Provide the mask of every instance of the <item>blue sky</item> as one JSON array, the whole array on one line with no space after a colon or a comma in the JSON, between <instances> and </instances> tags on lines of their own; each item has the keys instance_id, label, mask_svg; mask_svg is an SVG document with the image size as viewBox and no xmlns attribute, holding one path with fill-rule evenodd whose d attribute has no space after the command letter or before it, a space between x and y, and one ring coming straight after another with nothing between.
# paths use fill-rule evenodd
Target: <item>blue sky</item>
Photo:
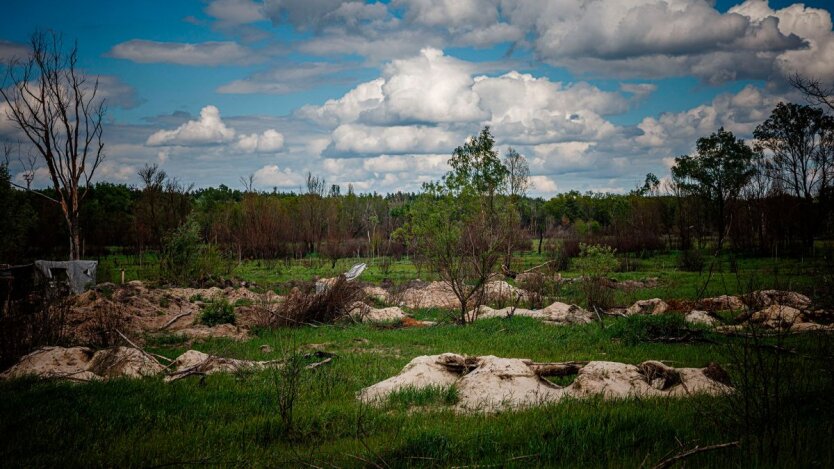
<instances>
[{"instance_id":1,"label":"blue sky","mask_svg":"<svg viewBox=\"0 0 834 469\"><path fill-rule=\"evenodd\" d=\"M136 171L145 164L159 164L171 175L198 185L239 185L239 178L253 173L259 188L298 189L308 171L361 191L417 190L421 182L440 177L453 148L484 125L492 126L502 152L511 145L530 160L534 194L546 196L569 189L625 191L640 183L647 171L666 177L673 157L691 151L696 139L723 126L746 138L780 100L801 100L786 81L795 72L834 84L834 38L829 1L745 0L394 0L387 2L328 0L240 0L109 2L9 1L0 20L0 61L25 54L25 45L34 30L53 29L78 42L82 69L100 77L108 101L107 158L99 177L117 182L137 183ZM0 139L13 141L21 137L0 116Z\"/></svg>"}]
</instances>

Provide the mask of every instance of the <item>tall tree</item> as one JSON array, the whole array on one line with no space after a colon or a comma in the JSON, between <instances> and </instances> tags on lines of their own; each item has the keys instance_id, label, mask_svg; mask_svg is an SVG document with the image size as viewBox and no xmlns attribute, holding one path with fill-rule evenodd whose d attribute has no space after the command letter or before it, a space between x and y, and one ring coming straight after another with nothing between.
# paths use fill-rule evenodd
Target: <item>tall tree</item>
<instances>
[{"instance_id":1,"label":"tall tree","mask_svg":"<svg viewBox=\"0 0 834 469\"><path fill-rule=\"evenodd\" d=\"M801 230L806 248L812 244L814 233L820 222L826 218L830 209L832 186L834 179L834 118L825 114L821 109L792 103L779 103L767 120L758 126L754 132L757 147L768 157L767 165L768 175L774 180L775 186L781 188L800 200L801 222ZM814 204L818 197L820 204Z\"/></svg>"},{"instance_id":2,"label":"tall tree","mask_svg":"<svg viewBox=\"0 0 834 469\"><path fill-rule=\"evenodd\" d=\"M31 54L25 62L14 62L9 65L6 80L11 86L0 86L0 92L9 106L8 116L20 129L42 158L48 169L56 198L50 199L61 207L69 234L69 259L79 259L81 255L80 209L96 170L105 156L102 137L105 102L98 95L98 78L91 82L77 67L77 43L66 51L60 34L50 33L34 33L31 39Z\"/></svg>"},{"instance_id":3,"label":"tall tree","mask_svg":"<svg viewBox=\"0 0 834 469\"><path fill-rule=\"evenodd\" d=\"M673 180L686 192L699 196L709 204L714 217L717 233L717 249L722 249L726 234L727 218L730 206L753 175L755 171L753 164L754 152L742 139L737 139L732 133L721 128L719 131L697 141L695 154L682 156L675 159L675 164L672 168Z\"/></svg>"},{"instance_id":4,"label":"tall tree","mask_svg":"<svg viewBox=\"0 0 834 469\"><path fill-rule=\"evenodd\" d=\"M758 126L753 133L759 147L771 156L772 176L779 181L781 186L792 192L794 196L810 200L831 185L834 162L834 119L824 114L822 110L805 105L779 103L767 120Z\"/></svg>"},{"instance_id":5,"label":"tall tree","mask_svg":"<svg viewBox=\"0 0 834 469\"><path fill-rule=\"evenodd\" d=\"M449 162L451 169L440 182L425 184L423 193L410 208L408 230L410 238L421 258L436 271L458 300L458 321L467 322L467 309L482 305L487 281L511 242L514 229L518 224L518 215L506 194L508 172L494 149L494 141L487 127L478 135L455 150Z\"/></svg>"}]
</instances>

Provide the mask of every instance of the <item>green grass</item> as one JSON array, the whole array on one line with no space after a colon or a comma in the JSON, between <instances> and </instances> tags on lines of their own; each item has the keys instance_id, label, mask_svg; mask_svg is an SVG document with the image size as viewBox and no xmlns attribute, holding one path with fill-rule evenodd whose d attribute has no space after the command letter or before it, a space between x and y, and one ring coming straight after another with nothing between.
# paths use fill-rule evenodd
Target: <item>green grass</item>
<instances>
[{"instance_id":1,"label":"green grass","mask_svg":"<svg viewBox=\"0 0 834 469\"><path fill-rule=\"evenodd\" d=\"M279 415L275 372L216 375L164 384L161 379L117 380L106 383L73 384L25 380L0 383L0 460L7 467L209 465L213 466L440 467L474 465L504 467L634 467L653 464L679 449L679 442L706 445L742 439L744 448L705 453L686 460L691 467L831 467L834 455L829 436L834 432L834 411L826 382L825 366L806 360L813 350L808 336L789 337L786 345L797 350L790 363L813 373L791 417L798 423L796 433L776 436L788 446L774 459L754 451L728 417L737 412L725 398L659 399L617 401L573 400L529 410L491 415L459 415L450 410L457 397L454 389L403 390L378 409L359 404L355 397L358 390L394 375L415 356L447 352L533 359L537 361L603 360L637 363L654 358L678 367L702 367L711 362L721 363L735 376L725 341L699 328L696 333L708 341L689 343L661 343L656 338L680 335L687 327L677 315L660 317L606 318L605 324L559 327L545 325L529 318L489 319L465 327L444 323L429 328L385 328L354 324L257 331L256 337L244 342L216 339L190 346L201 351L229 357L259 360L281 359L287 350L309 351L322 348L336 355L330 364L303 372L293 426L289 430ZM737 258L735 270L727 254L714 259L707 256L704 272L683 272L677 268L678 251L638 259L638 271L612 274L619 280L659 277L660 287L616 293L615 301L622 306L643 298L686 299L769 288L800 290L813 295L819 285L823 259ZM386 266L377 259L342 259L334 270L328 262L313 258L295 261L245 261L234 274L263 288L285 288L284 282L337 275L359 261L370 263L363 280L376 283L386 279L399 283L416 278L427 280L434 278L405 259ZM183 337L172 334L148 339L148 350L173 358L188 349ZM583 303L577 287L568 283L554 294L562 301ZM113 256L102 261L106 271L120 265L139 276L142 271L129 269L130 258ZM520 271L545 261L541 256L531 252L517 256ZM443 319L449 313L435 308L412 311L417 319ZM146 255L142 269L153 272L152 258ZM553 379L559 385L569 385L572 377ZM262 353L261 345L269 345L272 352ZM579 276L579 272L567 271L565 277Z\"/></svg>"},{"instance_id":2,"label":"green grass","mask_svg":"<svg viewBox=\"0 0 834 469\"><path fill-rule=\"evenodd\" d=\"M448 405L457 399L451 390L403 391L379 409L360 405L354 397L358 390L397 373L413 356L445 352L527 358L538 361L607 360L637 363L649 359L662 359L676 366L702 366L727 359L721 346L708 343L670 344L625 340L622 331L637 329L651 319L613 319L604 330L598 324L555 328L527 318L485 320L466 327L447 325L425 328L382 330L364 325L312 327L264 332L247 342L212 340L197 346L199 350L231 357L265 360L281 358L283 349L309 350L308 344L321 344L336 356L331 364L303 373L293 430L287 431L276 410L276 388L271 371L239 375L211 375L201 385L198 378L165 384L158 379L118 380L109 383L67 384L26 380L0 383L0 459L8 466L147 466L195 463L230 466L295 466L303 464L348 466L387 465L394 467L487 464L516 466L623 467L655 462L677 447L678 441L710 444L733 440L737 436L717 423L726 409L720 398L619 401L569 401L541 408L489 416L453 414ZM813 461L832 461L832 448L828 439L834 420L815 413L805 419L800 437L807 453L781 463L805 465ZM695 456L689 463L699 466L772 466L781 462L749 458L739 450ZM185 349L173 340L154 343L150 350L173 357ZM275 352L263 353L259 347L268 343Z\"/></svg>"},{"instance_id":3,"label":"green grass","mask_svg":"<svg viewBox=\"0 0 834 469\"><path fill-rule=\"evenodd\" d=\"M702 272L683 272L678 266L679 251L670 251L636 259L638 270L630 272L615 272L610 277L620 280L637 280L653 277L660 279L659 286L630 292L618 290L615 295L615 302L623 307L637 300L658 297L666 299L696 299L700 297L744 293L757 289L770 288L800 291L813 295L819 286L819 273L830 260L822 257L804 259L736 256L734 263L731 254L725 253L717 257L705 255L705 266ZM335 276L348 270L351 266L363 262L369 266L360 279L366 282L378 284L384 280L399 284L415 279L436 280L437 276L424 269L420 270L407 258L386 262L379 258L340 259L334 269L329 261L313 256L305 259L293 260L246 260L234 269L233 275L248 282L257 284L259 289L271 288L281 293L288 292L287 282ZM114 281L120 268L126 268L126 280L141 279L142 272L147 273L146 280L154 280L157 271L154 263L159 260L151 253L145 255L140 268L135 256L116 255L102 258L100 270L113 273ZM532 251L516 254L514 270L521 271L546 262L547 258ZM554 299L581 304L583 300L577 286L568 284L561 288ZM566 278L582 276L581 272L572 269L559 273Z\"/></svg>"}]
</instances>

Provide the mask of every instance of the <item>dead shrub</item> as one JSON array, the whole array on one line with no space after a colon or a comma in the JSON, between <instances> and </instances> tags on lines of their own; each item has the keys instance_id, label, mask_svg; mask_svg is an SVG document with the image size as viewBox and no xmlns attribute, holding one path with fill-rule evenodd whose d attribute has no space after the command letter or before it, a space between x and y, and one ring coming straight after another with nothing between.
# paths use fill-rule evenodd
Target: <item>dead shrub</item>
<instances>
[{"instance_id":1,"label":"dead shrub","mask_svg":"<svg viewBox=\"0 0 834 469\"><path fill-rule=\"evenodd\" d=\"M364 292L359 284L355 282L348 282L344 276L340 277L323 291L317 294L312 283L303 289L297 287L292 290L283 304L271 307L266 324L270 327L331 323L346 316L351 305L364 298Z\"/></svg>"},{"instance_id":2,"label":"dead shrub","mask_svg":"<svg viewBox=\"0 0 834 469\"><path fill-rule=\"evenodd\" d=\"M117 345L121 340L117 330L123 330L127 322L127 317L122 306L112 302L107 301L102 303L92 311L92 315L80 328L79 332L86 345L93 348L107 348Z\"/></svg>"},{"instance_id":3,"label":"dead shrub","mask_svg":"<svg viewBox=\"0 0 834 469\"><path fill-rule=\"evenodd\" d=\"M66 345L68 329L68 319L71 303L68 292L64 289L44 287L31 292L20 299L8 299L0 311L0 371L15 363L19 358L44 345Z\"/></svg>"}]
</instances>

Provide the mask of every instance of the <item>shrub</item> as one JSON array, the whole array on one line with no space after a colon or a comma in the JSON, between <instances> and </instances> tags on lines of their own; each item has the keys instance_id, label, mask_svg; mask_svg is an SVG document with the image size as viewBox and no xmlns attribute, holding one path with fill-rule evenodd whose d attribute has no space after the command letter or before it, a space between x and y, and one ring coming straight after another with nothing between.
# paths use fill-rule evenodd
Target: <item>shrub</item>
<instances>
[{"instance_id":1,"label":"shrub","mask_svg":"<svg viewBox=\"0 0 834 469\"><path fill-rule=\"evenodd\" d=\"M702 272L704 267L705 263L702 253L698 249L690 248L681 253L678 258L678 267L682 270L692 272Z\"/></svg>"},{"instance_id":2,"label":"shrub","mask_svg":"<svg viewBox=\"0 0 834 469\"><path fill-rule=\"evenodd\" d=\"M579 257L574 261L577 269L583 274L584 279L580 286L589 308L599 307L604 309L613 305L613 292L608 285L607 276L620 265L615 255L615 250L609 246L581 244Z\"/></svg>"},{"instance_id":3,"label":"shrub","mask_svg":"<svg viewBox=\"0 0 834 469\"><path fill-rule=\"evenodd\" d=\"M172 232L165 239L160 266L160 277L163 282L171 284L182 285L198 284L203 285L210 280L230 273L232 268L231 262L225 258L215 245L202 243L198 225L194 220L188 221Z\"/></svg>"},{"instance_id":4,"label":"shrub","mask_svg":"<svg viewBox=\"0 0 834 469\"><path fill-rule=\"evenodd\" d=\"M33 290L22 298L0 298L0 369L4 369L26 354L43 345L63 345L67 342L69 313L72 301L67 292L62 289L41 288Z\"/></svg>"},{"instance_id":5,"label":"shrub","mask_svg":"<svg viewBox=\"0 0 834 469\"><path fill-rule=\"evenodd\" d=\"M652 342L664 339L687 337L692 331L682 316L677 314L665 314L661 315L641 315L631 316L615 322L606 330L611 337L619 339L628 345L636 345L642 342Z\"/></svg>"},{"instance_id":6,"label":"shrub","mask_svg":"<svg viewBox=\"0 0 834 469\"><path fill-rule=\"evenodd\" d=\"M205 325L209 326L213 326L221 324L235 324L235 319L234 307L224 298L216 298L205 307L200 317L200 322Z\"/></svg>"},{"instance_id":7,"label":"shrub","mask_svg":"<svg viewBox=\"0 0 834 469\"><path fill-rule=\"evenodd\" d=\"M315 324L322 323L331 323L345 316L348 312L350 306L364 297L364 293L360 285L356 282L348 282L344 276L340 277L319 294L315 293L314 288L307 288L305 292L297 288L293 290L281 306L279 311L272 314L271 326Z\"/></svg>"},{"instance_id":8,"label":"shrub","mask_svg":"<svg viewBox=\"0 0 834 469\"><path fill-rule=\"evenodd\" d=\"M549 268L553 271L563 271L568 270L571 259L577 256L580 251L580 244L577 238L564 238L559 241L551 240L544 241L544 250L547 257L550 261Z\"/></svg>"}]
</instances>

